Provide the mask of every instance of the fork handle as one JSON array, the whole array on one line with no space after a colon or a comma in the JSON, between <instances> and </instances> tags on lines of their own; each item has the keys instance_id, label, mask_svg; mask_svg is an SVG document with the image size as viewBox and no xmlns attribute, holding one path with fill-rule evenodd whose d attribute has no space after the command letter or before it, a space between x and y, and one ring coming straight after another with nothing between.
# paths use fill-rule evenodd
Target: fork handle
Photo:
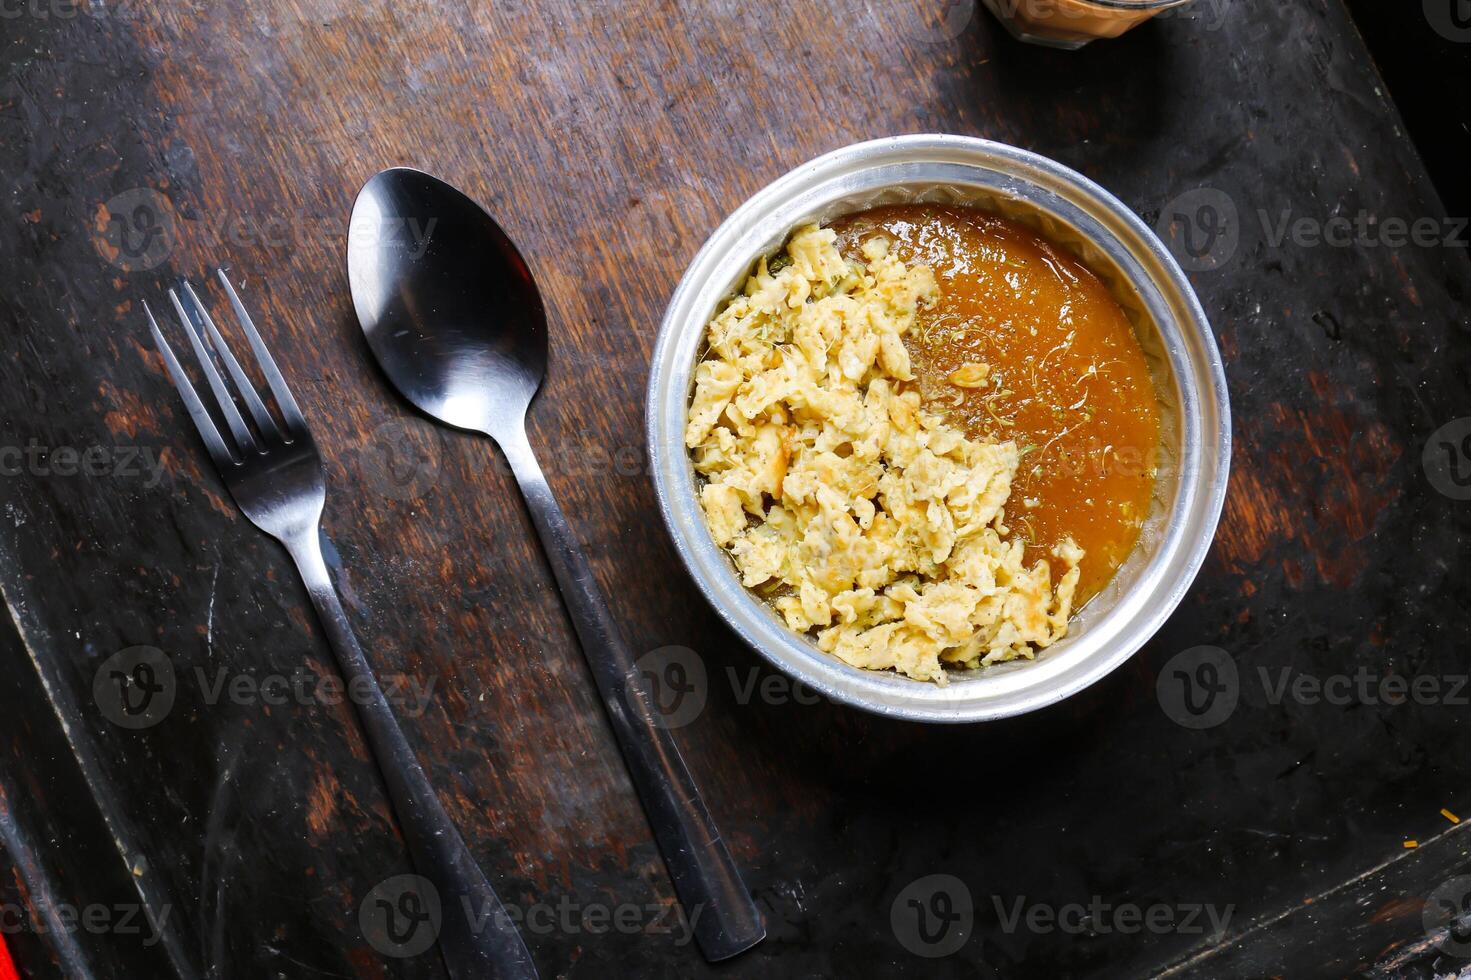
<instances>
[{"instance_id":1,"label":"fork handle","mask_svg":"<svg viewBox=\"0 0 1471 980\"><path fill-rule=\"evenodd\" d=\"M755 945L766 936L763 921L716 826L706 808L668 727L658 723L643 686L636 682L637 664L613 619L587 561L534 456L523 429L496 436L516 478L570 614L609 719L674 886L704 956L712 962L727 959Z\"/></svg>"},{"instance_id":2,"label":"fork handle","mask_svg":"<svg viewBox=\"0 0 1471 980\"><path fill-rule=\"evenodd\" d=\"M437 942L452 980L536 980L538 974L526 946L493 889L443 807L403 733L359 645L328 572L315 527L285 544L297 565L346 682L379 767L416 871L431 882L440 897L441 921Z\"/></svg>"}]
</instances>

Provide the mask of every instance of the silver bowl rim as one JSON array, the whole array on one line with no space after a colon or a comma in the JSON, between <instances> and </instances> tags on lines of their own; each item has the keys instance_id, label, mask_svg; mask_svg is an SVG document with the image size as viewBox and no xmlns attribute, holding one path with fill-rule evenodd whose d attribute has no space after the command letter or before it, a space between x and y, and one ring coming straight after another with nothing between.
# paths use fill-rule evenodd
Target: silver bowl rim
<instances>
[{"instance_id":1,"label":"silver bowl rim","mask_svg":"<svg viewBox=\"0 0 1471 980\"><path fill-rule=\"evenodd\" d=\"M681 559L700 591L736 634L777 669L829 700L888 717L924 722L967 723L998 719L1038 710L1084 690L1121 665L1157 632L1185 596L1211 545L1225 498L1231 453L1230 405L1222 361L1206 316L1189 281L1164 244L1134 212L1092 180L1047 157L1003 143L947 134L918 134L870 140L837 149L796 167L749 198L716 229L691 261L668 304L653 351L646 403L646 431L650 468L660 513ZM712 541L696 498L693 467L683 441L692 373L709 317L755 264L798 226L819 216L823 208L863 190L861 177L894 168L907 176L887 186L927 182L914 176L926 166L942 178L931 183L964 182L965 171L985 172L1028 187L1027 203L1078 229L1111 256L1144 298L1159 331L1177 383L1181 432L1180 475L1164 536L1139 578L1076 644L1067 638L1016 670L986 669L943 686L849 666L795 633L741 583L727 555ZM998 193L996 180L975 185Z\"/></svg>"}]
</instances>

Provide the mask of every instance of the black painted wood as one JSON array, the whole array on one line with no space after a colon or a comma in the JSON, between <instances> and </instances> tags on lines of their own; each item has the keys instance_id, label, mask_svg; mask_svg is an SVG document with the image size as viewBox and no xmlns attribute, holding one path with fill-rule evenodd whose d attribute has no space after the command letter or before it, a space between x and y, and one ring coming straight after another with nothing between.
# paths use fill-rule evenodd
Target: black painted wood
<instances>
[{"instance_id":1,"label":"black painted wood","mask_svg":"<svg viewBox=\"0 0 1471 980\"><path fill-rule=\"evenodd\" d=\"M146 948L114 931L77 936L93 976L440 976L432 957L387 958L363 938L357 913L377 884L409 867L347 705L264 701L250 687L268 675L331 677L331 658L283 554L233 511L147 345L139 307L179 275L230 262L329 456L328 526L349 615L378 671L435 686L404 728L499 893L527 918L526 939L546 976L1121 976L1228 959L1374 867L1414 859L1381 890L1314 924L1348 944L1343 963L1376 964L1390 939L1357 923L1385 915L1416 940L1412 907L1461 867L1443 808L1471 815L1464 705L1274 702L1279 673L1461 675L1471 600L1462 565L1468 506L1435 490L1420 462L1429 435L1468 414L1467 258L1456 248L1276 241L1283 218L1439 218L1439 204L1339 0L1198 7L1072 55L1017 46L982 12L939 21L918 2L420 5L266 0L245 4L106 6L65 17L30 7L0 31L0 184L9 189L0 308L0 449L36 454L0 481L0 591L6 600L4 810L47 887L76 905L124 900L170 910L164 942ZM985 135L1045 152L1101 181L1152 223L1207 187L1236 208L1238 237L1192 277L1219 336L1236 412L1233 484L1215 548L1183 607L1131 664L1072 702L1022 720L962 730L898 724L798 699L706 609L677 569L642 470L641 391L655 324L684 264L722 216L766 181L819 152L865 137L933 130ZM371 365L353 324L341 263L350 196L370 172L398 162L433 169L486 202L539 275L552 323L551 378L532 410L531 436L633 648L690 647L709 677L705 710L677 731L683 751L769 922L767 943L716 971L667 919L674 898L509 476L485 440L441 432L403 407ZM1174 656L1203 643L1225 648L1239 668L1241 704L1216 728L1183 729L1160 708L1155 680ZM119 728L93 695L108 659L141 644L161 648L176 672L174 707L152 728ZM972 895L975 922L960 951L939 960L916 956L890 918L933 874L955 875ZM1105 931L1117 912L1097 913L1081 933L1006 921L1018 905L1065 911L1094 901L1173 910L1161 934ZM61 976L44 936L14 942L32 976ZM1187 905L1231 912L1224 937L1179 928ZM91 475L61 475L62 447L94 451ZM1301 964L1288 941L1253 965ZM124 465L134 449L159 466Z\"/></svg>"},{"instance_id":2,"label":"black painted wood","mask_svg":"<svg viewBox=\"0 0 1471 980\"><path fill-rule=\"evenodd\" d=\"M1471 11L1459 0L1423 0L1419 7L1368 0L1349 0L1349 9L1404 119L1407 135L1414 141L1449 214L1460 216L1471 215L1471 181L1467 180L1464 162L1471 154L1471 106L1454 95L1471 85Z\"/></svg>"}]
</instances>

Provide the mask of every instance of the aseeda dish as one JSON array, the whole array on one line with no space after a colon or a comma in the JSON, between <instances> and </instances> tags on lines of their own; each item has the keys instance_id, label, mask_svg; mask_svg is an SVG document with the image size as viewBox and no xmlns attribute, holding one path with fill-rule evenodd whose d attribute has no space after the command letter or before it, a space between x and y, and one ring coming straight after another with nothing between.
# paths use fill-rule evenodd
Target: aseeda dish
<instances>
[{"instance_id":1,"label":"aseeda dish","mask_svg":"<svg viewBox=\"0 0 1471 980\"><path fill-rule=\"evenodd\" d=\"M1213 533L1229 456L1227 411L1218 355L1193 294L1156 238L1105 192L1054 163L1001 145L953 137L908 137L851 147L794 171L739 209L697 256L673 300L657 347L650 393L650 444L661 505L684 559L715 606L753 646L796 677L841 700L886 713L936 720L970 720L1030 710L1086 686L1137 648L1178 601Z\"/></svg>"}]
</instances>

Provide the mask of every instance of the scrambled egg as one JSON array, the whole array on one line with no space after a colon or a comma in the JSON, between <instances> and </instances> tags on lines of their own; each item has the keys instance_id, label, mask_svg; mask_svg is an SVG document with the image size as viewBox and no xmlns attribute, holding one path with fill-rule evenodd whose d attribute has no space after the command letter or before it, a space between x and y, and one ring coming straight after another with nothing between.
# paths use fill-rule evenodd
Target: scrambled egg
<instances>
[{"instance_id":1,"label":"scrambled egg","mask_svg":"<svg viewBox=\"0 0 1471 980\"><path fill-rule=\"evenodd\" d=\"M732 558L745 584L768 597L792 630L814 636L820 649L860 668L897 671L915 679L946 683L945 666L974 667L1034 655L1066 634L1082 551L1069 539L1052 552L1066 570L1054 589L1048 561L1023 565L1024 542L1010 536L1003 514L1020 457L1016 442L975 442L921 406L903 337L940 291L928 266L904 266L881 235L862 244L863 265L843 259L831 230L808 225L796 232L781 257L761 264L735 298L707 325L708 356L697 366L685 437L697 471L707 479L699 495L712 537ZM978 384L985 376L978 367L957 382Z\"/></svg>"}]
</instances>

